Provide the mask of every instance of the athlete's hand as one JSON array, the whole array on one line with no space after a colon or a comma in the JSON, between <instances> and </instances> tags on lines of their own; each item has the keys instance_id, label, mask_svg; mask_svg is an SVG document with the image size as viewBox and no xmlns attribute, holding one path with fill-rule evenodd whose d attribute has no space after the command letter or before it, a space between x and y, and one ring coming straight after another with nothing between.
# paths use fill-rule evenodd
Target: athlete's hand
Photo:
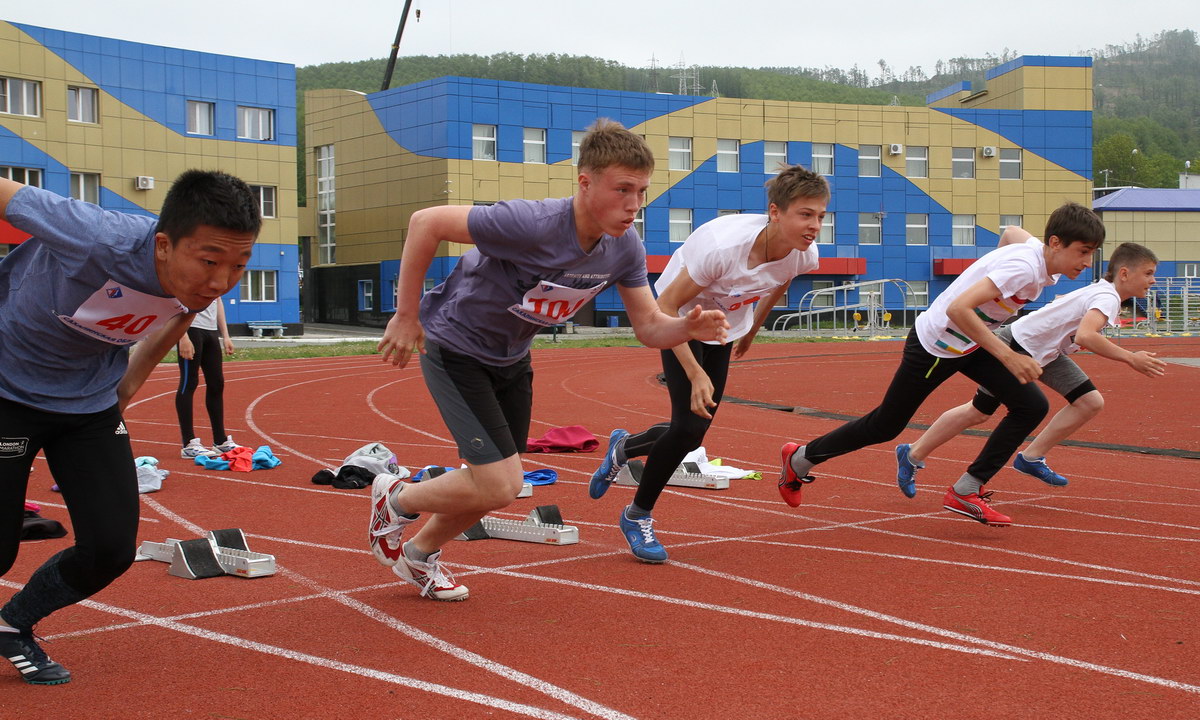
<instances>
[{"instance_id":1,"label":"athlete's hand","mask_svg":"<svg viewBox=\"0 0 1200 720\"><path fill-rule=\"evenodd\" d=\"M752 331L743 336L738 340L733 352L734 359L738 359L748 352L753 343L756 332L752 330Z\"/></svg>"},{"instance_id":2,"label":"athlete's hand","mask_svg":"<svg viewBox=\"0 0 1200 720\"><path fill-rule=\"evenodd\" d=\"M701 371L697 376L691 379L691 395L690 406L693 413L703 418L711 420L713 418L708 408L714 408L718 405L713 399L714 387L708 375Z\"/></svg>"},{"instance_id":3,"label":"athlete's hand","mask_svg":"<svg viewBox=\"0 0 1200 720\"><path fill-rule=\"evenodd\" d=\"M194 358L195 352L194 346L189 337L185 334L180 340L177 347L179 357L186 360L190 360Z\"/></svg>"},{"instance_id":4,"label":"athlete's hand","mask_svg":"<svg viewBox=\"0 0 1200 720\"><path fill-rule=\"evenodd\" d=\"M1128 363L1133 369L1149 377L1156 377L1165 375L1166 363L1156 357L1156 353L1143 351L1139 351L1131 355Z\"/></svg>"},{"instance_id":5,"label":"athlete's hand","mask_svg":"<svg viewBox=\"0 0 1200 720\"><path fill-rule=\"evenodd\" d=\"M234 344L229 336L225 336L223 340L223 345L225 354L231 356L234 354L235 350Z\"/></svg>"},{"instance_id":6,"label":"athlete's hand","mask_svg":"<svg viewBox=\"0 0 1200 720\"><path fill-rule=\"evenodd\" d=\"M703 341L715 341L725 344L727 332L730 326L721 310L703 310L698 303L685 317L686 327L690 338Z\"/></svg>"},{"instance_id":7,"label":"athlete's hand","mask_svg":"<svg viewBox=\"0 0 1200 720\"><path fill-rule=\"evenodd\" d=\"M377 346L377 350L382 353L382 360L400 368L406 367L414 349L423 354L425 353L423 329L416 317L402 319L400 315L396 313L388 322L383 337Z\"/></svg>"},{"instance_id":8,"label":"athlete's hand","mask_svg":"<svg viewBox=\"0 0 1200 720\"><path fill-rule=\"evenodd\" d=\"M1015 351L1010 351L1001 359L1006 368L1023 384L1035 381L1042 374L1042 369L1038 363L1029 356Z\"/></svg>"}]
</instances>

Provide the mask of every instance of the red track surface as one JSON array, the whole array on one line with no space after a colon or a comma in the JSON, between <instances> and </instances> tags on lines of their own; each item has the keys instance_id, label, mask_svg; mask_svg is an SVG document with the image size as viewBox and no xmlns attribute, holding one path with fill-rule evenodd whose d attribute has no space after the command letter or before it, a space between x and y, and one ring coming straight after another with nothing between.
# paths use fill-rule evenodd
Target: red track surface
<instances>
[{"instance_id":1,"label":"red track surface","mask_svg":"<svg viewBox=\"0 0 1200 720\"><path fill-rule=\"evenodd\" d=\"M1074 446L1055 449L1053 466L1073 481L1059 491L1009 469L993 479L994 500L1017 524L1004 530L979 525L942 510L941 493L979 448L980 438L963 436L943 447L920 475L920 493L909 501L895 488L892 444L870 448L820 465L799 510L786 507L775 492L779 445L825 433L838 421L726 402L705 444L709 456L765 475L719 491L668 488L655 513L660 537L672 555L663 567L636 563L614 524L632 489L617 485L600 501L589 500L584 487L601 453L529 455L526 468L556 468L561 480L512 505L504 515L521 519L536 505L557 504L582 541L564 548L498 540L451 543L442 558L472 592L469 602L444 604L425 600L374 561L364 543L370 493L316 486L309 479L367 441L383 441L411 468L458 461L416 369L397 371L374 357L229 364L226 421L240 443L270 446L284 464L273 470L238 473L206 471L177 458L173 367L159 367L127 416L136 454L157 456L171 473L161 492L144 496L141 541L196 537L211 529L243 527L253 550L275 555L280 571L270 578L180 580L158 562L143 562L90 601L54 615L39 627L48 652L74 672L74 681L60 687L28 687L11 671L0 671L0 717L75 718L872 718L1200 718L1200 631L1193 619L1200 604L1200 461ZM637 430L665 418L666 394L656 381L658 353L643 349L538 351L533 437L556 425L582 424L603 439L613 426ZM899 359L899 343L760 345L732 370L729 396L835 413L860 414L875 406ZM1166 379L1152 380L1091 355L1079 359L1107 397L1107 408L1076 440L1199 451L1200 368L1171 364ZM0 584L9 592L70 538L24 545L17 565ZM915 421L925 423L971 395L970 384L955 378L934 396ZM48 517L68 521L41 462L28 493ZM1200 357L1200 341L1125 341L1175 357Z\"/></svg>"}]
</instances>

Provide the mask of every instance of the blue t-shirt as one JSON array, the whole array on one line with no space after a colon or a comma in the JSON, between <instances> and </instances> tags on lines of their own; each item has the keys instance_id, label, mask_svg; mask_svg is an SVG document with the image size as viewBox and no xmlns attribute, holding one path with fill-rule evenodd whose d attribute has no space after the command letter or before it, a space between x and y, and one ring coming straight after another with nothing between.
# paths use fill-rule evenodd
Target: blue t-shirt
<instances>
[{"instance_id":1,"label":"blue t-shirt","mask_svg":"<svg viewBox=\"0 0 1200 720\"><path fill-rule=\"evenodd\" d=\"M619 237L606 235L586 254L578 242L571 197L538 201L516 200L472 208L468 216L468 229L475 247L463 254L445 282L426 293L421 302L420 319L427 336L437 344L495 366L507 366L527 355L533 338L541 328L568 320L589 300L614 282L630 288L648 285L644 248L638 235L632 228Z\"/></svg>"},{"instance_id":2,"label":"blue t-shirt","mask_svg":"<svg viewBox=\"0 0 1200 720\"><path fill-rule=\"evenodd\" d=\"M32 236L0 261L0 398L56 413L89 413L103 410L116 404L116 389L127 367L128 347L187 309L164 292L156 272L154 239L156 222L154 218L106 211L95 205L65 198L39 188L23 187L10 199L5 213L9 223Z\"/></svg>"}]
</instances>

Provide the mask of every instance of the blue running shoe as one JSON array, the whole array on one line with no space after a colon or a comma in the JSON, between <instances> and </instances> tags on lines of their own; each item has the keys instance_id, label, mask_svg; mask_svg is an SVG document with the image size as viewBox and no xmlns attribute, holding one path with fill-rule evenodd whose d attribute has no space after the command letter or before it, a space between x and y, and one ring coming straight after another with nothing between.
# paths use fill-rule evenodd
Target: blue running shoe
<instances>
[{"instance_id":1,"label":"blue running shoe","mask_svg":"<svg viewBox=\"0 0 1200 720\"><path fill-rule=\"evenodd\" d=\"M912 462L909 455L911 447L909 444L899 444L895 449L897 461L897 479L899 487L905 496L909 498L915 497L917 490L915 479L917 470L925 468L925 464Z\"/></svg>"},{"instance_id":2,"label":"blue running shoe","mask_svg":"<svg viewBox=\"0 0 1200 720\"><path fill-rule=\"evenodd\" d=\"M1047 464L1044 457L1032 460L1026 459L1021 453L1017 453L1012 466L1018 471L1032 476L1051 486L1060 487L1066 486L1069 482L1067 478L1053 471Z\"/></svg>"},{"instance_id":3,"label":"blue running shoe","mask_svg":"<svg viewBox=\"0 0 1200 720\"><path fill-rule=\"evenodd\" d=\"M628 519L622 509L619 523L621 531L625 536L635 557L646 563L659 564L667 561L668 555L661 543L657 541L653 528L654 519L650 516L637 520Z\"/></svg>"},{"instance_id":4,"label":"blue running shoe","mask_svg":"<svg viewBox=\"0 0 1200 720\"><path fill-rule=\"evenodd\" d=\"M617 476L624 464L616 461L615 453L618 443L630 435L625 429L614 429L611 433L603 461L599 467L593 474L589 484L589 494L591 498L598 499L604 495Z\"/></svg>"}]
</instances>

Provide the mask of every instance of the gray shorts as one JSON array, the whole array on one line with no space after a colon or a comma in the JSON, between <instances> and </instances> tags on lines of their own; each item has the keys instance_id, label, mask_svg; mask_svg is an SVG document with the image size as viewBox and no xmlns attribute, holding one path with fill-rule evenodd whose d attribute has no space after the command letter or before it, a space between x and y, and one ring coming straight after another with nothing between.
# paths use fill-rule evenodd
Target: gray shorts
<instances>
[{"instance_id":1,"label":"gray shorts","mask_svg":"<svg viewBox=\"0 0 1200 720\"><path fill-rule=\"evenodd\" d=\"M1060 354L1053 361L1042 367L1042 373L1039 378L1040 382L1065 398L1069 403L1086 393L1096 389L1090 379L1070 356ZM1000 403L985 388L979 386L973 404L980 411L991 416L998 408ZM1021 354L1030 355L1027 351L1014 341L1010 326L1005 325L995 332L996 336Z\"/></svg>"}]
</instances>

